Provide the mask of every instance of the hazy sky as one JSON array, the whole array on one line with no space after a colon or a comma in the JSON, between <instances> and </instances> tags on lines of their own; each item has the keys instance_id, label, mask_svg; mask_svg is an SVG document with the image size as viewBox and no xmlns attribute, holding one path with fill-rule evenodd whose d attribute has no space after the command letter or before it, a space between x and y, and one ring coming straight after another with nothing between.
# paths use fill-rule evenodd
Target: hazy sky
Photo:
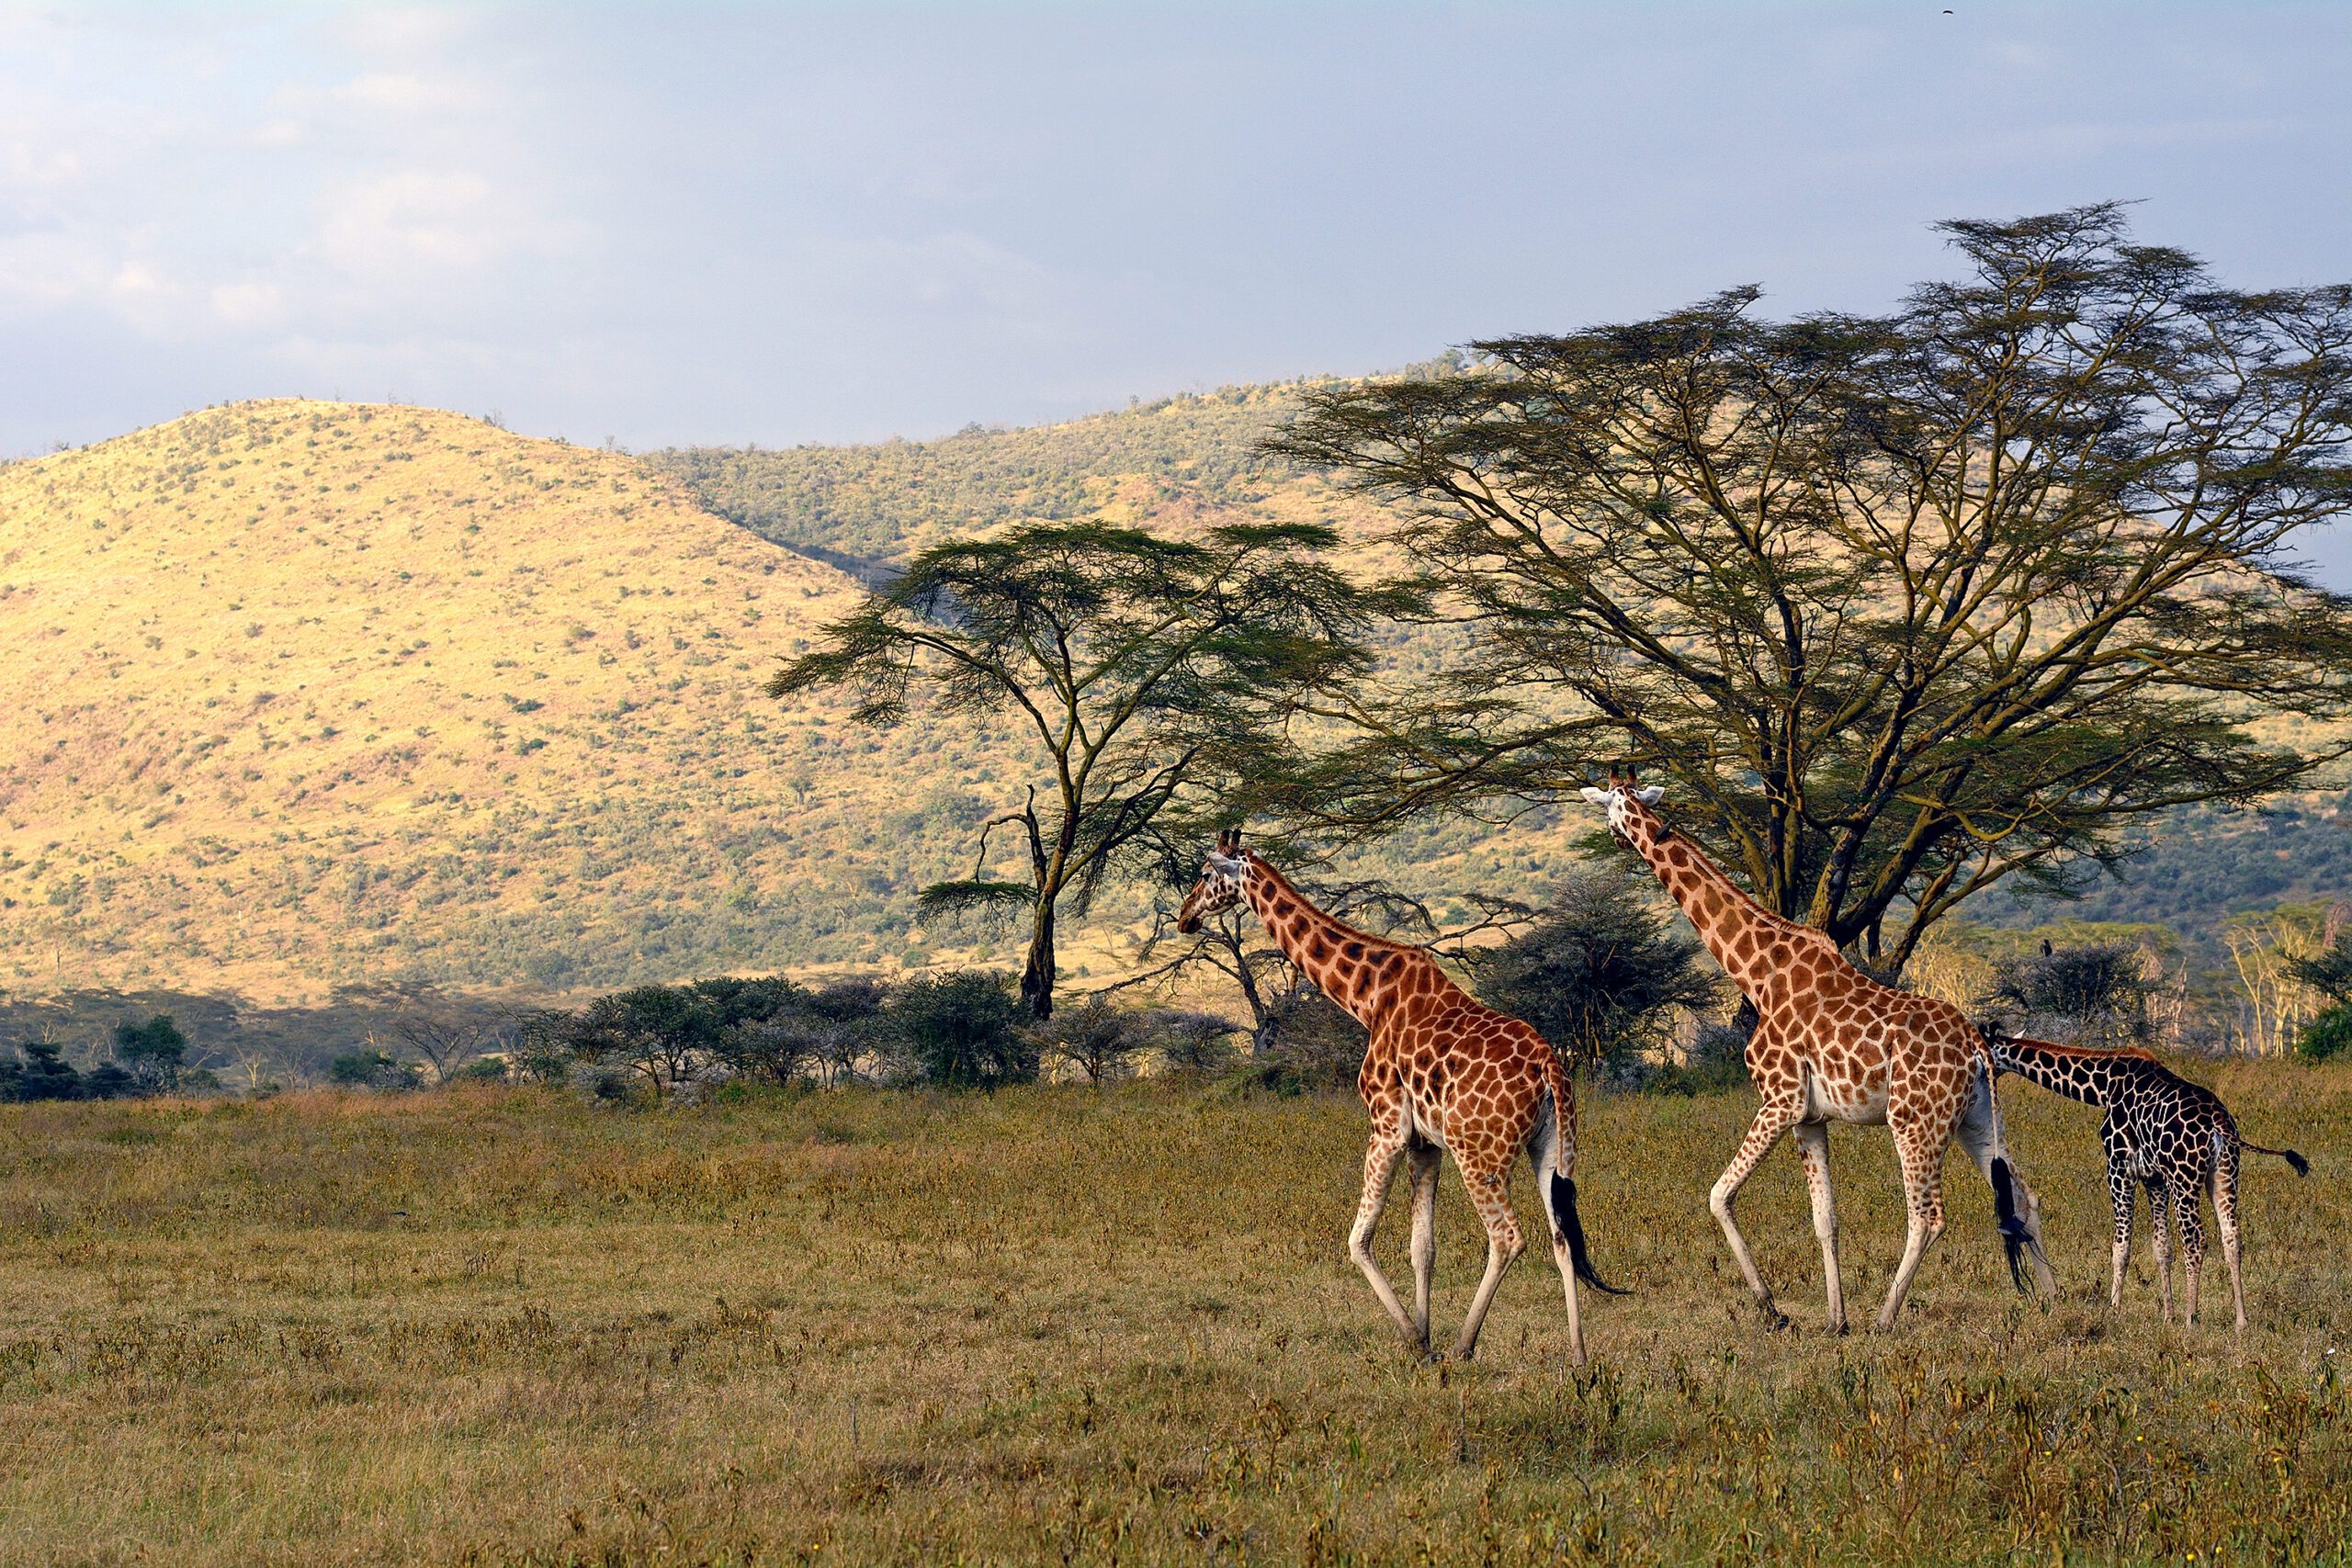
<instances>
[{"instance_id":1,"label":"hazy sky","mask_svg":"<svg viewBox=\"0 0 2352 1568\"><path fill-rule=\"evenodd\" d=\"M1944 265L1928 223L2130 197L2142 237L2196 249L2245 287L2352 278L2352 6L1742 6L1126 5L356 6L0 4L0 456L96 439L214 401L285 392L409 400L501 415L515 430L628 445L865 438L1053 419L1186 388L1404 364L1477 335L1618 320L1756 280L1776 309L1880 307Z\"/></svg>"}]
</instances>

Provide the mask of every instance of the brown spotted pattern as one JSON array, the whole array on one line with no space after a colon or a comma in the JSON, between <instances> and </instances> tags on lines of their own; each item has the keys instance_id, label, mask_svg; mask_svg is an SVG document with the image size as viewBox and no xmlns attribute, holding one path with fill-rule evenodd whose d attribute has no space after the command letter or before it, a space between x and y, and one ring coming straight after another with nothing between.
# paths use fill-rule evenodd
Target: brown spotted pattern
<instances>
[{"instance_id":1,"label":"brown spotted pattern","mask_svg":"<svg viewBox=\"0 0 2352 1568\"><path fill-rule=\"evenodd\" d=\"M1442 1155L1451 1152L1488 1239L1487 1263L1456 1345L1456 1357L1470 1359L1502 1274L1525 1248L1525 1237L1507 1195L1511 1162L1524 1151L1535 1171L1540 1202L1552 1190L1552 1175L1570 1176L1576 1155L1576 1107L1570 1080L1550 1047L1531 1025L1485 1007L1457 987L1425 952L1351 929L1317 908L1233 833L1222 838L1180 915L1180 929L1195 931L1204 916L1246 900L1275 942L1328 997L1371 1032L1358 1086L1372 1121L1359 1203L1347 1248L1410 1348L1427 1354L1438 1173ZM1370 1246L1396 1173L1409 1162L1415 1302L1408 1314L1374 1258ZM1556 1214L1551 1226L1554 1254L1563 1280L1573 1359L1585 1360L1574 1259Z\"/></svg>"},{"instance_id":2,"label":"brown spotted pattern","mask_svg":"<svg viewBox=\"0 0 2352 1568\"><path fill-rule=\"evenodd\" d=\"M1605 807L1613 835L1642 855L1712 953L1759 1013L1745 1060L1761 1103L1748 1134L1710 1193L1710 1204L1747 1284L1770 1323L1783 1323L1735 1219L1734 1205L1741 1186L1783 1134L1792 1135L1802 1157L1824 1267L1829 1327L1843 1333L1846 1318L1837 1254L1837 1221L1828 1169L1826 1127L1832 1122L1887 1125L1894 1140L1905 1190L1908 1226L1905 1249L1876 1322L1881 1329L1892 1327L1925 1252L1945 1227L1939 1172L1947 1146L1958 1140L1992 1182L1996 1159L2007 1162L2018 1206L2018 1235L2045 1290L2052 1284L2041 1243L2037 1201L2003 1148L1989 1058L1980 1034L1956 1007L1882 986L1846 961L1826 933L1768 914L1688 840L1667 828L1649 804L1657 795L1612 781L1610 789L1585 792Z\"/></svg>"},{"instance_id":3,"label":"brown spotted pattern","mask_svg":"<svg viewBox=\"0 0 2352 1568\"><path fill-rule=\"evenodd\" d=\"M2237 1179L2242 1149L2278 1155L2303 1174L2309 1167L2299 1154L2245 1142L2225 1105L2211 1090L2179 1077L2145 1051L2093 1049L2012 1036L1986 1030L1996 1070L2017 1074L2043 1088L2106 1111L2101 1129L2114 1218L2110 1284L2110 1305L2120 1307L2133 1225L2136 1188L2147 1189L2162 1315L2171 1320L2169 1216L2177 1223L2184 1254L2187 1322L2195 1322L2204 1250L2200 1200L2210 1192L2233 1290L2237 1331L2245 1328Z\"/></svg>"}]
</instances>

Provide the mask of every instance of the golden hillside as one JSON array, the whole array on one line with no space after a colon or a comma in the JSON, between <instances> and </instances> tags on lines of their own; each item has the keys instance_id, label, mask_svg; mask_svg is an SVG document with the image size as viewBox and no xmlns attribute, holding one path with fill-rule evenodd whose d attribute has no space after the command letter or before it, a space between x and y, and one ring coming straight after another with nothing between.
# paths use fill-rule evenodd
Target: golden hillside
<instances>
[{"instance_id":1,"label":"golden hillside","mask_svg":"<svg viewBox=\"0 0 2352 1568\"><path fill-rule=\"evenodd\" d=\"M21 654L0 678L0 985L32 993L97 986L239 991L264 1002L313 999L340 985L398 978L569 988L838 964L1010 961L1012 944L983 928L916 929L914 890L967 869L973 827L1020 796L1022 753L1009 728L965 720L872 733L823 708L783 710L758 694L763 674L854 598L818 538L763 539L676 468L514 435L459 415L405 408L274 400L211 411L85 449L0 468L0 631ZM884 536L935 509L965 529L1093 509L1178 528L1216 513L1348 514L1319 485L1246 481L1239 432L1257 407L1205 398L1123 416L936 446L799 450L854 476L761 473L762 493L789 506L827 495ZM1430 824L1391 845L1416 893L1542 892L1572 834ZM1064 942L1074 978L1125 969L1148 909L1139 892L1120 892ZM1023 493L968 508L959 490L995 463ZM938 474L897 474L910 450Z\"/></svg>"},{"instance_id":2,"label":"golden hillside","mask_svg":"<svg viewBox=\"0 0 2352 1568\"><path fill-rule=\"evenodd\" d=\"M0 978L31 985L172 983L294 996L399 969L472 981L666 971L661 932L685 921L695 947L769 959L756 908L784 873L769 852L779 727L754 684L785 641L853 603L847 578L699 511L628 457L519 437L458 415L412 409L276 400L213 410L92 447L0 468L0 633L17 655L0 673Z\"/></svg>"}]
</instances>

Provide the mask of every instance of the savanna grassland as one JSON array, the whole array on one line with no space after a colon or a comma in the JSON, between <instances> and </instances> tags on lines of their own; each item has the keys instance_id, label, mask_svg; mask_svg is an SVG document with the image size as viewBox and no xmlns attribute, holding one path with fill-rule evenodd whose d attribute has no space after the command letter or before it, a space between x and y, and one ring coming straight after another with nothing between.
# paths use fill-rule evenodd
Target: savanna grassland
<instances>
[{"instance_id":1,"label":"savanna grassland","mask_svg":"<svg viewBox=\"0 0 2352 1568\"><path fill-rule=\"evenodd\" d=\"M1635 1293L1588 1307L1594 1366L1568 1369L1555 1279L1538 1251L1510 1274L1475 1366L1408 1364L1342 1251L1363 1126L1352 1099L1240 1097L1162 1083L954 1097L861 1091L779 1093L632 1113L537 1089L0 1109L0 1235L13 1310L1 1334L0 1558L12 1562L1841 1562L2341 1561L2352 1532L2352 1398L2336 1369L2352 1337L2352 1069L2203 1064L2256 1139L2300 1145L2314 1176L2249 1156L2250 1332L2160 1326L2143 1256L2120 1316L2104 1304L2106 1215L2091 1111L2005 1084L2012 1142L2042 1193L2061 1296L2023 1302L2009 1290L1982 1182L1953 1163L1951 1224L1894 1337L1822 1336L1816 1259L1794 1156L1779 1151L1749 1186L1743 1217L1798 1327L1767 1335L1747 1309L1703 1200L1753 1108L1750 1096L1600 1097L1588 1104L1581 1186L1599 1266ZM1891 1151L1876 1130L1837 1134L1849 1292L1874 1306L1900 1242ZM1439 1269L1441 1333L1458 1322L1477 1267L1476 1228L1448 1172ZM1380 1238L1392 1276L1403 1275L1401 1206Z\"/></svg>"}]
</instances>

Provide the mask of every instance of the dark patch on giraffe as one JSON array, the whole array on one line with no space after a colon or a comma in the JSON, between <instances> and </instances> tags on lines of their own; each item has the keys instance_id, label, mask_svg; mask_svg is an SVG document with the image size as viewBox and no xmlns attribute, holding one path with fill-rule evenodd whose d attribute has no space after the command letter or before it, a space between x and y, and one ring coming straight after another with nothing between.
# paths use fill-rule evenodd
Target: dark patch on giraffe
<instances>
[{"instance_id":1,"label":"dark patch on giraffe","mask_svg":"<svg viewBox=\"0 0 2352 1568\"><path fill-rule=\"evenodd\" d=\"M1349 940L1341 945L1340 951L1345 957L1351 960L1360 960L1363 955L1363 945L1360 941Z\"/></svg>"}]
</instances>

